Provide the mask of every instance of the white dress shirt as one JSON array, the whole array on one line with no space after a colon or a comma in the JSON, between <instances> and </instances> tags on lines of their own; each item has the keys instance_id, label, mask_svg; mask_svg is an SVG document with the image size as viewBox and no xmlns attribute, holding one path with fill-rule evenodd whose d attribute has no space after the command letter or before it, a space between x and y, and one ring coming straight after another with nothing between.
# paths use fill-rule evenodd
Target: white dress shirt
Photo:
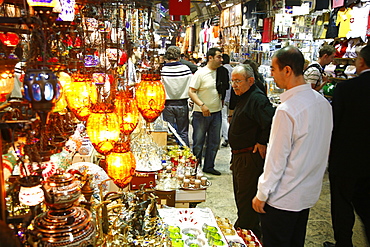
<instances>
[{"instance_id":1,"label":"white dress shirt","mask_svg":"<svg viewBox=\"0 0 370 247\"><path fill-rule=\"evenodd\" d=\"M320 194L322 183L323 175L327 165L332 126L332 113L331 106L325 98L314 90L312 90L310 84L304 84L288 90L280 95L281 103L277 108L272 125L263 174L260 176L258 184L257 198L278 209L297 212L312 207L318 199Z\"/></svg>"}]
</instances>

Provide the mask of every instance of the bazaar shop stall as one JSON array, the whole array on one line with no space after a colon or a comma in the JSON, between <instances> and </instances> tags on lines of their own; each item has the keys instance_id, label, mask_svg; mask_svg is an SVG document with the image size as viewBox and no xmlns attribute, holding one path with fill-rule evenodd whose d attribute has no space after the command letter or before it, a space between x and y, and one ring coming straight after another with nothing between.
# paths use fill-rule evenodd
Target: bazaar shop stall
<instances>
[{"instance_id":1,"label":"bazaar shop stall","mask_svg":"<svg viewBox=\"0 0 370 247\"><path fill-rule=\"evenodd\" d=\"M190 207L206 199L206 190L211 184L198 168L198 163L188 147L181 147L164 143L162 134L168 131L165 123L159 118L165 104L165 90L154 64L153 19L154 12L151 3L134 2L130 3L102 1L98 4L87 1L45 1L31 0L27 3L4 1L0 28L0 49L1 133L0 206L1 218L10 228L9 241L16 239L24 246L225 246L231 241L236 246L245 246L246 241L251 241L252 246L260 246L258 240L248 231L240 231L240 237L228 220L215 218L210 209L198 210ZM175 209L176 203L189 209ZM173 221L175 215L179 221Z\"/></svg>"}]
</instances>

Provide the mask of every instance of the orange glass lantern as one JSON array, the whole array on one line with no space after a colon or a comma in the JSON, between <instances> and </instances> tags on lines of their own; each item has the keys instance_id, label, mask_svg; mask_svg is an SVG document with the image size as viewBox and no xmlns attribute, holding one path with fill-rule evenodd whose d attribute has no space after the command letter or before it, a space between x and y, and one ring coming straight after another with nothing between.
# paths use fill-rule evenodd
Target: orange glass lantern
<instances>
[{"instance_id":1,"label":"orange glass lantern","mask_svg":"<svg viewBox=\"0 0 370 247\"><path fill-rule=\"evenodd\" d=\"M92 104L97 102L98 95L96 86L92 82L91 76L86 74L76 73L72 75L72 83L66 85L64 91L68 106L80 121L86 121L91 113L91 109Z\"/></svg>"},{"instance_id":2,"label":"orange glass lantern","mask_svg":"<svg viewBox=\"0 0 370 247\"><path fill-rule=\"evenodd\" d=\"M91 113L87 120L86 127L86 131L89 137L91 142L95 148L98 152L104 155L109 154L114 147L115 144L118 140L120 136L120 128L117 114L115 112L102 109L100 109Z\"/></svg>"},{"instance_id":3,"label":"orange glass lantern","mask_svg":"<svg viewBox=\"0 0 370 247\"><path fill-rule=\"evenodd\" d=\"M136 92L136 98L139 110L142 115L146 121L150 123L155 121L157 117L159 117L165 106L165 89L163 84L160 80L159 74L154 76L148 76L137 85Z\"/></svg>"},{"instance_id":4,"label":"orange glass lantern","mask_svg":"<svg viewBox=\"0 0 370 247\"><path fill-rule=\"evenodd\" d=\"M115 109L116 113L117 113L120 126L121 133L128 135L132 133L137 126L139 121L139 112L137 106L136 100L131 96L133 95L127 92L121 91L116 95L115 104L116 108Z\"/></svg>"},{"instance_id":5,"label":"orange glass lantern","mask_svg":"<svg viewBox=\"0 0 370 247\"><path fill-rule=\"evenodd\" d=\"M5 102L6 100L6 96L10 93L12 92L14 85L14 65L13 68L3 66L2 67L0 62L0 103Z\"/></svg>"},{"instance_id":6,"label":"orange glass lantern","mask_svg":"<svg viewBox=\"0 0 370 247\"><path fill-rule=\"evenodd\" d=\"M52 110L52 112L61 112L66 109L67 105L67 103L65 95L65 88L72 83L72 81L71 77L68 73L64 72L60 72L56 74L62 87L61 97L59 99L55 104Z\"/></svg>"},{"instance_id":7,"label":"orange glass lantern","mask_svg":"<svg viewBox=\"0 0 370 247\"><path fill-rule=\"evenodd\" d=\"M136 162L135 158L133 154L129 149L129 142L117 144L113 152L106 156L107 168L107 173L113 180L116 185L121 188L125 187L130 183L135 172Z\"/></svg>"}]
</instances>

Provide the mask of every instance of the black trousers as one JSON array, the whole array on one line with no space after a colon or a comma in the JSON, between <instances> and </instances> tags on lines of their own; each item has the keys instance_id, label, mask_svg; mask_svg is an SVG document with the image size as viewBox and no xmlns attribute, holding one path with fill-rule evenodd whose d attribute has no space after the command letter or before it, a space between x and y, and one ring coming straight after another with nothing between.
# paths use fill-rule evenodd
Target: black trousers
<instances>
[{"instance_id":1,"label":"black trousers","mask_svg":"<svg viewBox=\"0 0 370 247\"><path fill-rule=\"evenodd\" d=\"M336 174L334 170L333 172L329 172L330 187L331 193L331 206L332 222L334 233L334 237L336 241L336 247L352 247L352 231L355 221L354 209L356 211L365 227L365 231L368 241L370 241L370 174L355 175L350 172L343 174Z\"/></svg>"},{"instance_id":2,"label":"black trousers","mask_svg":"<svg viewBox=\"0 0 370 247\"><path fill-rule=\"evenodd\" d=\"M253 210L252 205L252 200L256 194L257 190L258 177L262 174L263 170L264 161L258 152L254 153L250 152L245 153L235 154L232 155L232 164L231 168L233 177L233 182L234 194L237 210L238 217L235 223L235 228L239 228L252 230L255 235L259 238L261 237L261 233L260 224L258 213Z\"/></svg>"},{"instance_id":3,"label":"black trousers","mask_svg":"<svg viewBox=\"0 0 370 247\"><path fill-rule=\"evenodd\" d=\"M304 247L305 237L306 233L306 229L309 213L309 209L305 209L298 212L288 211L277 209L267 204L264 206L265 214L260 214L261 223L262 231L262 243L264 247Z\"/></svg>"}]
</instances>

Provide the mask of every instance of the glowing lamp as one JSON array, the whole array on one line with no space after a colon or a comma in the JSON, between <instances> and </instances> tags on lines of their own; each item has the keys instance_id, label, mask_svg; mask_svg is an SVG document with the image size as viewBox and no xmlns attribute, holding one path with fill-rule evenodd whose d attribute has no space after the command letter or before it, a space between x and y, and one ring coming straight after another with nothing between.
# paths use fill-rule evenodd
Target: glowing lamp
<instances>
[{"instance_id":1,"label":"glowing lamp","mask_svg":"<svg viewBox=\"0 0 370 247\"><path fill-rule=\"evenodd\" d=\"M130 182L135 172L136 164L135 158L132 152L128 150L130 148L122 148L122 146L118 145L113 152L106 156L107 168L107 174L112 178L114 182L118 187L123 188L127 186ZM126 143L125 145L130 145Z\"/></svg>"},{"instance_id":2,"label":"glowing lamp","mask_svg":"<svg viewBox=\"0 0 370 247\"><path fill-rule=\"evenodd\" d=\"M53 8L57 5L57 1L59 0L27 0L27 4L28 2L29 6L36 7L46 7Z\"/></svg>"},{"instance_id":3,"label":"glowing lamp","mask_svg":"<svg viewBox=\"0 0 370 247\"><path fill-rule=\"evenodd\" d=\"M80 121L86 121L91 113L91 109L90 108L92 104L97 102L98 93L96 87L92 82L91 78L85 74L76 73L72 75L72 83L66 85L64 90L67 103L70 109Z\"/></svg>"},{"instance_id":4,"label":"glowing lamp","mask_svg":"<svg viewBox=\"0 0 370 247\"><path fill-rule=\"evenodd\" d=\"M6 96L10 93L12 92L14 85L14 67L11 69L7 67L3 66L0 66L0 103L6 101Z\"/></svg>"},{"instance_id":5,"label":"glowing lamp","mask_svg":"<svg viewBox=\"0 0 370 247\"><path fill-rule=\"evenodd\" d=\"M120 135L120 130L118 118L117 114L113 112L106 112L102 110L101 111L93 112L90 115L87 120L86 127L86 131L89 137L91 142L97 151L102 154L105 155L111 152L115 144L118 140Z\"/></svg>"},{"instance_id":6,"label":"glowing lamp","mask_svg":"<svg viewBox=\"0 0 370 247\"><path fill-rule=\"evenodd\" d=\"M42 189L41 190L40 178L35 176L27 176L29 177L24 177L19 180L21 187L20 186L19 197L19 201L23 204L29 206L35 206L43 202L44 198L44 193Z\"/></svg>"},{"instance_id":7,"label":"glowing lamp","mask_svg":"<svg viewBox=\"0 0 370 247\"><path fill-rule=\"evenodd\" d=\"M49 69L41 69L37 70L36 69L32 70L27 70L25 75L23 84L24 90L24 98L30 102L31 102L33 110L37 111L40 115L44 124L46 123L46 114L50 112L55 104L56 101L60 98L61 92L61 86L55 74Z\"/></svg>"},{"instance_id":8,"label":"glowing lamp","mask_svg":"<svg viewBox=\"0 0 370 247\"><path fill-rule=\"evenodd\" d=\"M149 77L146 78L139 83L136 89L136 98L139 110L142 115L146 121L150 123L155 121L157 117L159 117L165 106L165 89L163 83L159 79L159 75L151 78Z\"/></svg>"},{"instance_id":9,"label":"glowing lamp","mask_svg":"<svg viewBox=\"0 0 370 247\"><path fill-rule=\"evenodd\" d=\"M7 33L0 33L0 41L6 46L14 47L18 44L20 39L16 33L9 32Z\"/></svg>"},{"instance_id":10,"label":"glowing lamp","mask_svg":"<svg viewBox=\"0 0 370 247\"><path fill-rule=\"evenodd\" d=\"M65 94L64 90L63 90L66 86L71 84L71 76L67 73L63 72L59 72L57 75L59 79L59 81L62 87L61 93L61 97L59 99L55 104L52 110L52 112L61 112L66 109L67 105L67 100L66 102Z\"/></svg>"},{"instance_id":11,"label":"glowing lamp","mask_svg":"<svg viewBox=\"0 0 370 247\"><path fill-rule=\"evenodd\" d=\"M137 106L136 100L131 95L124 92L119 92L117 96L116 97L115 106L116 106L115 110L117 114L121 133L128 135L132 133L137 126L139 121L139 112Z\"/></svg>"},{"instance_id":12,"label":"glowing lamp","mask_svg":"<svg viewBox=\"0 0 370 247\"><path fill-rule=\"evenodd\" d=\"M60 3L61 7L61 11L58 16L57 21L66 21L71 22L74 20L75 14L74 8L75 2L75 0L61 0Z\"/></svg>"}]
</instances>

